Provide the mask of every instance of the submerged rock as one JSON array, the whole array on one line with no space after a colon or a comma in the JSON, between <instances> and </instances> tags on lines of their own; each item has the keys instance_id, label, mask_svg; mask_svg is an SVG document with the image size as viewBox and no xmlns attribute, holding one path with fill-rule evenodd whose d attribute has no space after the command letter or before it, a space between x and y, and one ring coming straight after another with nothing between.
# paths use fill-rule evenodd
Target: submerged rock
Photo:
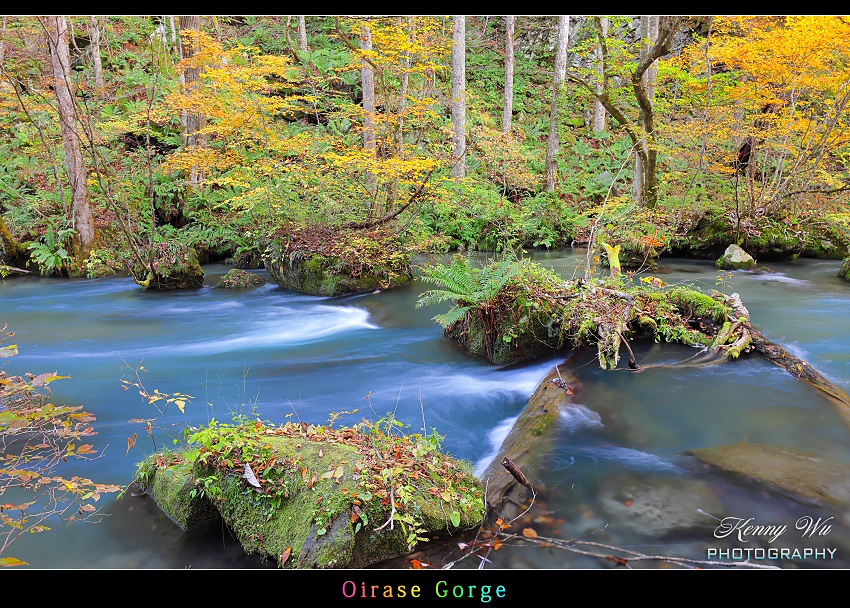
<instances>
[{"instance_id":1,"label":"submerged rock","mask_svg":"<svg viewBox=\"0 0 850 608\"><path fill-rule=\"evenodd\" d=\"M735 244L731 244L727 248L722 256L716 262L716 266L721 269L731 270L748 269L756 265L756 261L748 253Z\"/></svg>"},{"instance_id":2,"label":"submerged rock","mask_svg":"<svg viewBox=\"0 0 850 608\"><path fill-rule=\"evenodd\" d=\"M675 476L661 476L645 479L636 479L631 476L622 476L609 479L599 493L599 503L604 512L611 516L611 525L638 534L656 537L704 526L709 521L699 510L711 513L722 512L723 506L720 500L703 481Z\"/></svg>"},{"instance_id":3,"label":"submerged rock","mask_svg":"<svg viewBox=\"0 0 850 608\"><path fill-rule=\"evenodd\" d=\"M220 280L216 286L220 288L236 289L245 288L251 288L261 286L267 282L264 278L254 273L248 272L244 270L233 268L226 273Z\"/></svg>"},{"instance_id":4,"label":"submerged rock","mask_svg":"<svg viewBox=\"0 0 850 608\"><path fill-rule=\"evenodd\" d=\"M705 463L723 470L735 473L816 502L842 507L850 506L850 465L830 460L822 456L779 446L747 442L738 444L691 450L687 453Z\"/></svg>"}]
</instances>

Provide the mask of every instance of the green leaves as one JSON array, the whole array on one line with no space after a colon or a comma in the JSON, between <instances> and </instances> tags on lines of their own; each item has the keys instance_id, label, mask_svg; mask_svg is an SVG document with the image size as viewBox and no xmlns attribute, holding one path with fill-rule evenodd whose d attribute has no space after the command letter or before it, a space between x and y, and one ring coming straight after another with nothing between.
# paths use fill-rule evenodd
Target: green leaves
<instances>
[{"instance_id":1,"label":"green leaves","mask_svg":"<svg viewBox=\"0 0 850 608\"><path fill-rule=\"evenodd\" d=\"M505 252L501 260L495 260L481 268L473 267L469 256L455 255L448 265L438 264L424 267L422 278L445 288L428 291L420 295L415 308L453 300L455 305L446 313L433 317L444 328L449 327L464 316L468 310L489 304L509 281L514 278L524 265L523 261L517 260L513 252Z\"/></svg>"}]
</instances>

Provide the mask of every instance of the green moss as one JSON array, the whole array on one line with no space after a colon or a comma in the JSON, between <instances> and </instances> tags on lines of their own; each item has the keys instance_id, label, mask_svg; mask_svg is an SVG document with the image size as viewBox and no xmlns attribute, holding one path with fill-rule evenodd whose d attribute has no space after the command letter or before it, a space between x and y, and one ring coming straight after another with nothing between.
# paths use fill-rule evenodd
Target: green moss
<instances>
[{"instance_id":1,"label":"green moss","mask_svg":"<svg viewBox=\"0 0 850 608\"><path fill-rule=\"evenodd\" d=\"M727 319L728 309L722 304L718 302L709 296L694 290L685 288L676 288L669 292L670 301L682 312L692 317L709 318L718 323L722 323Z\"/></svg>"},{"instance_id":2,"label":"green moss","mask_svg":"<svg viewBox=\"0 0 850 608\"><path fill-rule=\"evenodd\" d=\"M850 281L850 257L845 258L839 270L838 276L846 280Z\"/></svg>"},{"instance_id":3,"label":"green moss","mask_svg":"<svg viewBox=\"0 0 850 608\"><path fill-rule=\"evenodd\" d=\"M286 239L276 239L269 242L264 252L263 258L265 267L276 283L285 288L302 293L321 296L335 296L352 293L359 293L400 286L412 279L409 254L390 253L386 264L378 264L365 269L361 267L354 268L343 255L329 255L291 250Z\"/></svg>"},{"instance_id":4,"label":"green moss","mask_svg":"<svg viewBox=\"0 0 850 608\"><path fill-rule=\"evenodd\" d=\"M199 492L192 492L196 487L196 475L191 464L185 461L180 454L160 453L147 458L137 469L134 480L147 494L151 495L163 512L180 528L185 531L198 527L203 527L220 519L218 512L210 502L207 496ZM157 466L157 460L171 464L160 472Z\"/></svg>"},{"instance_id":5,"label":"green moss","mask_svg":"<svg viewBox=\"0 0 850 608\"><path fill-rule=\"evenodd\" d=\"M469 470L434 450L435 443L421 438L394 438L378 433L370 438L357 430L295 425L273 428L254 422L237 425L214 424L191 435L201 447L186 452L178 459L156 454L140 466L137 477L153 489L158 504L173 519L181 524L192 500L222 517L247 551L268 556L284 567L362 567L406 552L425 536L477 525L484 516L483 491ZM382 483L392 486L398 510L393 514L394 526L375 530L391 517L388 499L393 496ZM412 486L409 480L415 462L417 477L429 469L431 476ZM247 481L244 460L262 486L259 490ZM404 454L402 465L391 459L391 454ZM418 486L440 488L436 496ZM385 455L379 459L374 455L379 448ZM416 456L425 463L420 468Z\"/></svg>"}]
</instances>

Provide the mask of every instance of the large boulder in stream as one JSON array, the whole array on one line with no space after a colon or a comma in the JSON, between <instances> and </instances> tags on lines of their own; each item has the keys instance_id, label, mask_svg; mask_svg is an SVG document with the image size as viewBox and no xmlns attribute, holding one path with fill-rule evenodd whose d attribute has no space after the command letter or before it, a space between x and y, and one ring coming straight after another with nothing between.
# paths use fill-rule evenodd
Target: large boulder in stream
<instances>
[{"instance_id":1,"label":"large boulder in stream","mask_svg":"<svg viewBox=\"0 0 850 608\"><path fill-rule=\"evenodd\" d=\"M142 257L146 259L147 266L143 266L137 262L134 266L133 270L137 283L145 289L158 290L167 290L199 288L203 286L204 274L194 249L178 242L155 242L152 247L146 247L140 252Z\"/></svg>"},{"instance_id":2,"label":"large boulder in stream","mask_svg":"<svg viewBox=\"0 0 850 608\"><path fill-rule=\"evenodd\" d=\"M730 270L749 269L756 265L756 261L747 252L737 245L731 243L727 248L723 254L716 262L716 266L720 269Z\"/></svg>"},{"instance_id":3,"label":"large boulder in stream","mask_svg":"<svg viewBox=\"0 0 850 608\"><path fill-rule=\"evenodd\" d=\"M743 476L814 502L845 508L850 504L850 465L830 460L822 456L789 448L765 444L744 442L737 444L695 449L687 453L708 465Z\"/></svg>"},{"instance_id":4,"label":"large boulder in stream","mask_svg":"<svg viewBox=\"0 0 850 608\"><path fill-rule=\"evenodd\" d=\"M451 535L479 524L484 518L484 493L469 464L454 460L439 451L439 436L394 436L364 425L341 429L292 423L277 427L268 426L256 420L232 425L214 423L197 431L186 450L152 455L140 465L134 480L183 531L223 519L247 552L263 555L285 568L359 568L405 554L430 537Z\"/></svg>"},{"instance_id":5,"label":"large boulder in stream","mask_svg":"<svg viewBox=\"0 0 850 608\"><path fill-rule=\"evenodd\" d=\"M322 226L302 227L290 227L280 230L267 241L263 254L264 266L277 284L287 289L310 295L331 296L368 292L400 286L412 280L412 269L410 263L410 254L405 251L398 237L392 233L376 231L364 232L335 230Z\"/></svg>"}]
</instances>

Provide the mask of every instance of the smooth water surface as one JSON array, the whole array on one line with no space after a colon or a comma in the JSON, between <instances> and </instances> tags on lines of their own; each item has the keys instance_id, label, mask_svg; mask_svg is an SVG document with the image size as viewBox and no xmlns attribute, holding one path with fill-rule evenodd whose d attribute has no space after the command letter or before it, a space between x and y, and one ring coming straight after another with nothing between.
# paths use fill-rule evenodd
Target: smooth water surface
<instances>
[{"instance_id":1,"label":"smooth water surface","mask_svg":"<svg viewBox=\"0 0 850 608\"><path fill-rule=\"evenodd\" d=\"M137 464L154 446L131 419L155 416L134 389L123 390L120 380L138 368L147 391L184 392L194 396L184 415L170 408L168 420L186 425L228 420L237 412L280 423L290 420L324 424L333 412L347 411L343 424L393 413L414 431L437 428L449 453L484 466L542 378L565 354L502 369L471 358L446 339L431 318L445 308L414 309L418 294L431 287L419 281L391 292L324 299L291 293L272 284L244 292L213 288L228 266L205 266L206 286L196 291L144 292L128 278L73 280L28 278L0 281L0 321L15 332L20 354L5 364L9 373L57 371L72 378L51 384L54 401L82 406L96 416L96 448L105 450L101 459L69 462L60 473L127 485ZM584 537L644 552L706 559L708 547L720 546L713 533L721 517L754 518L763 524L792 524L803 515L836 516L830 534L816 542L837 549L834 560L785 561L782 566L847 567L850 539L844 517L708 470L682 454L689 449L749 440L812 451L850 465L850 435L824 398L761 357L749 356L736 363L704 368L659 368L635 375L626 371L602 372L589 352L570 359L581 380L580 406L565 413L555 441L530 472L545 485L547 517L539 532L566 538ZM836 277L839 261L803 260L771 266L773 273L718 273L709 261L663 260L658 276L671 285L686 282L741 295L756 325L850 393L850 285ZM98 524L55 525L52 531L18 540L10 553L38 568L171 568L266 567L264 561L245 555L226 530L184 535L144 499L127 496L106 506L109 516ZM562 552L519 547L491 554L494 567L609 567ZM673 345L635 344L639 363L674 362L691 356L695 350ZM569 251L531 254L536 260L569 278L584 257ZM650 511L628 511L648 487L654 493ZM816 546L794 532L775 542L790 547ZM138 446L125 455L127 437L139 433Z\"/></svg>"}]
</instances>

